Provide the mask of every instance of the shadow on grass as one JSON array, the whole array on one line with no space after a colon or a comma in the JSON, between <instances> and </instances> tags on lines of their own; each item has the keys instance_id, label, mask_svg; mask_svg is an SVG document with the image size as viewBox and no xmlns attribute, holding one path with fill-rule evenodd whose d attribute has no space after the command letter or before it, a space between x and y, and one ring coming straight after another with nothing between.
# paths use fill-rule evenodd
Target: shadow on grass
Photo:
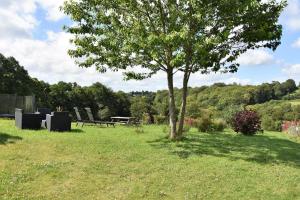
<instances>
[{"instance_id":1,"label":"shadow on grass","mask_svg":"<svg viewBox=\"0 0 300 200\"><path fill-rule=\"evenodd\" d=\"M15 143L15 141L20 140L22 140L22 137L9 135L5 133L1 133L0 131L0 145L11 144L11 143Z\"/></svg>"},{"instance_id":2,"label":"shadow on grass","mask_svg":"<svg viewBox=\"0 0 300 200\"><path fill-rule=\"evenodd\" d=\"M71 131L69 132L74 133L83 133L85 132L81 129L71 129Z\"/></svg>"},{"instance_id":3,"label":"shadow on grass","mask_svg":"<svg viewBox=\"0 0 300 200\"><path fill-rule=\"evenodd\" d=\"M300 168L300 144L287 139L283 139L265 135L247 136L228 134L200 134L192 134L186 137L183 141L175 142L176 143L170 141L166 138L161 138L153 141L149 141L149 144L156 148L166 148L171 153L177 155L181 158L185 159L192 155L201 156L208 156L225 157L232 160L243 160L262 164L275 163L283 163L292 165Z\"/></svg>"}]
</instances>

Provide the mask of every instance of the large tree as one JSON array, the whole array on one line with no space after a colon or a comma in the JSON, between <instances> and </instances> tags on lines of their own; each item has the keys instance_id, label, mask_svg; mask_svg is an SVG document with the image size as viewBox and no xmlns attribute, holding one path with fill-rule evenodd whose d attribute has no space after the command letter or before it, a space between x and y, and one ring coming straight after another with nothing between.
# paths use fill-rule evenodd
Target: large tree
<instances>
[{"instance_id":1,"label":"large tree","mask_svg":"<svg viewBox=\"0 0 300 200\"><path fill-rule=\"evenodd\" d=\"M34 83L33 81L26 70L22 67L16 59L12 57L6 57L0 53L0 93L14 94L25 95L29 95L33 94L34 91L32 90Z\"/></svg>"},{"instance_id":2,"label":"large tree","mask_svg":"<svg viewBox=\"0 0 300 200\"><path fill-rule=\"evenodd\" d=\"M95 66L98 71L104 72L108 69L113 70L124 70L125 79L143 79L148 78L160 71L166 72L169 95L169 105L170 139L176 139L181 137L185 113L188 83L191 74L198 72L204 74L215 72L236 72L239 65L236 61L238 57L249 49L265 47L275 50L280 43L282 28L278 23L278 18L286 3L284 0L280 2L273 0L266 1L256 0L75 0L67 0L62 8L75 22L73 26L66 27L66 30L74 35L73 42L76 48L68 52L77 61L80 67L86 67ZM183 73L182 88L183 86L179 124L178 130L176 126L177 118L175 108L173 77L176 72Z\"/></svg>"}]
</instances>

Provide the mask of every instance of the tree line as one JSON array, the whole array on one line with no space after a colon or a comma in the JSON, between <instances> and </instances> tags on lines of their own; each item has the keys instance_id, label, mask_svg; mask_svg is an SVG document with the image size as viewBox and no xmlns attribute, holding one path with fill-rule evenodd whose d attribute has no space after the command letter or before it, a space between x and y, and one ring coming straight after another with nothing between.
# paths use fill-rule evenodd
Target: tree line
<instances>
[{"instance_id":1,"label":"tree line","mask_svg":"<svg viewBox=\"0 0 300 200\"><path fill-rule=\"evenodd\" d=\"M46 107L55 110L59 105L65 110L73 112L73 107L76 106L80 108L91 107L94 114L100 118L105 119L115 115L126 116L130 116L130 98L131 94L127 94L121 91L115 92L109 88L100 83L95 83L91 86L83 87L75 83L59 82L55 84L50 84L29 76L28 72L21 66L15 58L11 57L7 58L0 53L0 93L5 94L32 95L36 96L36 107Z\"/></svg>"},{"instance_id":2,"label":"tree line","mask_svg":"<svg viewBox=\"0 0 300 200\"><path fill-rule=\"evenodd\" d=\"M35 78L31 78L26 70L12 57L7 58L0 54L0 93L16 94L23 95L35 95L36 99L37 107L46 107L54 110L60 105L64 110L73 111L74 105L80 108L91 107L96 117L103 119L108 119L112 116L132 116L144 121L144 123L153 123L162 124L168 122L169 114L169 95L168 90L161 90L154 92L144 91L140 91L126 93L121 91L115 92L111 89L100 83L95 83L90 86L83 87L75 83L59 82L55 84L50 84ZM265 83L256 86L252 85L247 85L216 83L210 86L204 86L192 88L188 87L188 95L186 109L186 118L199 118L210 115L229 121L233 113L238 111L247 107L257 110L262 117L263 126L270 130L280 130L281 123L285 120L289 120L300 119L298 112L299 108L287 102L287 100L300 99L298 88L294 80L290 79L281 83L277 81L270 83ZM180 109L182 96L182 89L174 88L174 97L176 101L175 110L176 115L178 118Z\"/></svg>"}]
</instances>

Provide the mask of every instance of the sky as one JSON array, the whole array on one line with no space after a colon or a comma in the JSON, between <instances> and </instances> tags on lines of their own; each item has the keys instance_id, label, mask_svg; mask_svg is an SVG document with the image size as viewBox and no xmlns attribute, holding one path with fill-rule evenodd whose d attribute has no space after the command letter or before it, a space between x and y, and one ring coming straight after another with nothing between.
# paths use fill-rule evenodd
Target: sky
<instances>
[{"instance_id":1,"label":"sky","mask_svg":"<svg viewBox=\"0 0 300 200\"><path fill-rule=\"evenodd\" d=\"M71 82L76 82L82 86L86 86L96 82L100 82L116 91L120 90L127 91L136 91L147 90L154 91L167 88L166 75L163 73L159 73L150 79L139 81L124 81L121 72L108 72L104 74L97 73L94 68L82 69L77 66L67 53L67 50L73 48L69 41L72 36L62 30L63 25L69 25L73 22L59 10L64 0L0 0L0 53L7 57L11 56L15 57L24 68L28 71L31 76L50 83L56 83L60 81ZM300 0L288 0L288 6L282 14L279 21L283 26L283 32L282 43L275 52L264 49L253 50L249 51L240 57L238 61L241 65L237 73L231 74L211 74L207 75L193 74L189 85L195 87L195 86L210 85L217 82L247 84L259 84L264 82L281 81L292 78L299 84L300 78ZM177 73L174 79L176 87L181 87L182 74Z\"/></svg>"}]
</instances>

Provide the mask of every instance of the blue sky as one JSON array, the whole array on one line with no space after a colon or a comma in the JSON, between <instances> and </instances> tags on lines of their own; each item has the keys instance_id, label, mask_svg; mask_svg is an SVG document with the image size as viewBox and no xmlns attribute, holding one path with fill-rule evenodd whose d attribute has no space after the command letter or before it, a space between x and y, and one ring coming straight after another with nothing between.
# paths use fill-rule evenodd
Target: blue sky
<instances>
[{"instance_id":1,"label":"blue sky","mask_svg":"<svg viewBox=\"0 0 300 200\"><path fill-rule=\"evenodd\" d=\"M165 74L161 73L148 80L140 81L124 81L120 72L109 72L105 74L99 74L92 68L86 69L82 69L76 66L73 61L67 54L67 50L72 47L68 40L72 37L61 29L63 25L72 23L64 14L59 11L59 7L64 0L0 0L0 52L6 56L13 56L29 71L30 75L51 83L55 83L59 81L77 82L82 85L89 85L98 81L103 83L115 90L122 90L126 91L137 90L151 90L166 89L166 83ZM258 84L264 82L279 81L283 81L289 78L294 78L298 83L300 80L300 0L288 0L289 5L280 18L280 22L283 26L283 34L281 46L274 52L263 49L248 52L239 59L241 66L237 74L216 74L206 75L194 74L191 79L190 84L192 86L208 85L217 82L249 84ZM177 73L176 77L175 86L180 87L182 75Z\"/></svg>"}]
</instances>

